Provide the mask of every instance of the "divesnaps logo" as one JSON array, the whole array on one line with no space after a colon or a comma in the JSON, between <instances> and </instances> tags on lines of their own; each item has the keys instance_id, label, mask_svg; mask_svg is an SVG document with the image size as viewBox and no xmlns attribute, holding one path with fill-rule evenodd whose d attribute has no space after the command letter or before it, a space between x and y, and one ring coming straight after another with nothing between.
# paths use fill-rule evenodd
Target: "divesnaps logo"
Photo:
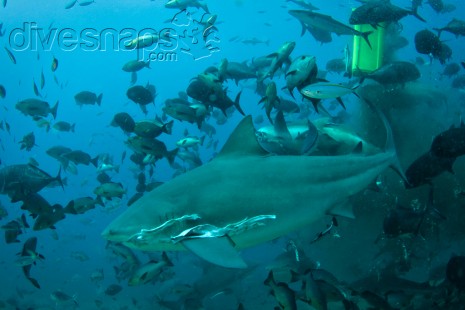
<instances>
[{"instance_id":1,"label":"divesnaps logo","mask_svg":"<svg viewBox=\"0 0 465 310\"><path fill-rule=\"evenodd\" d=\"M217 16L206 13L192 12L183 9L173 17L167 27L159 29L149 28L138 29L132 28L117 29L113 28L105 28L101 29L93 28L76 29L69 27L62 28L54 27L42 28L35 22L23 22L22 26L11 30L9 36L9 45L12 51L18 52L31 51L43 51L48 52L58 49L69 53L78 50L86 52L105 52L109 51L122 52L136 52L138 60L149 61L177 61L181 54L189 56L196 60L209 57L220 50L219 45L220 41L217 28L214 24Z\"/></svg>"}]
</instances>

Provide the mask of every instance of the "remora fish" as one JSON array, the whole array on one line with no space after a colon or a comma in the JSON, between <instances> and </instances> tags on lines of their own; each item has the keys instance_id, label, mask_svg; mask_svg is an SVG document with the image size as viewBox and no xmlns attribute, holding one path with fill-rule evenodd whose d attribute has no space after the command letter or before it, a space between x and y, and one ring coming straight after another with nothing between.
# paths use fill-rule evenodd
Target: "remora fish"
<instances>
[{"instance_id":1,"label":"remora fish","mask_svg":"<svg viewBox=\"0 0 465 310\"><path fill-rule=\"evenodd\" d=\"M256 140L251 116L245 117L234 130L218 156L208 163L174 178L146 194L103 230L102 236L111 241L120 242L130 247L148 251L158 251L189 250L204 259L215 264L232 268L243 268L247 266L236 251L270 241L307 226L329 214L336 215L347 214L348 210L342 210L341 205L350 196L364 189L382 172L390 166L399 166L390 128L384 116L380 114L387 131L386 151L370 155L355 154L336 156L267 156ZM310 200L313 207L307 207ZM190 191L184 190L188 184ZM222 193L217 196L210 193Z\"/></svg>"},{"instance_id":2,"label":"remora fish","mask_svg":"<svg viewBox=\"0 0 465 310\"><path fill-rule=\"evenodd\" d=\"M369 41L368 36L372 33L371 31L365 32L361 32L356 30L351 27L340 22L334 19L330 16L317 13L311 11L301 10L288 10L289 14L295 17L301 22L303 30L302 33L304 33L306 28L309 27L323 31L328 32L332 32L338 35L352 35L361 36L371 48L371 45Z\"/></svg>"}]
</instances>

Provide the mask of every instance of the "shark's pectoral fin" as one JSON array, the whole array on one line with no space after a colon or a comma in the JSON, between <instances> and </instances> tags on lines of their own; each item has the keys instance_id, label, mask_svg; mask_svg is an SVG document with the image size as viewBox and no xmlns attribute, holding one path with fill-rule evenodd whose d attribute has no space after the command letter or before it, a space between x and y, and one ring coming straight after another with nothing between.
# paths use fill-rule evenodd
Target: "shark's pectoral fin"
<instances>
[{"instance_id":1,"label":"shark's pectoral fin","mask_svg":"<svg viewBox=\"0 0 465 310\"><path fill-rule=\"evenodd\" d=\"M335 206L335 207L328 211L328 214L331 215L335 216L339 216L351 219L355 219L355 214L354 216L352 205L347 201L345 202L344 202Z\"/></svg>"},{"instance_id":2,"label":"shark's pectoral fin","mask_svg":"<svg viewBox=\"0 0 465 310\"><path fill-rule=\"evenodd\" d=\"M201 258L211 263L228 268L247 268L247 265L236 250L232 241L228 236L221 236L223 237L201 238L191 238L181 241L184 247Z\"/></svg>"}]
</instances>

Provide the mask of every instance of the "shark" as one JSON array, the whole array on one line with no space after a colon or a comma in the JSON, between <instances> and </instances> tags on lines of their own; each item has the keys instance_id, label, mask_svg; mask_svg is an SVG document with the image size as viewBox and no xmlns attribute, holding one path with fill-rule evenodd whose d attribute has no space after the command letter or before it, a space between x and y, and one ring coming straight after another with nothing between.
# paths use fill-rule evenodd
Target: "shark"
<instances>
[{"instance_id":1,"label":"shark","mask_svg":"<svg viewBox=\"0 0 465 310\"><path fill-rule=\"evenodd\" d=\"M336 156L298 156L292 155L278 156L272 155L263 150L257 141L251 115L242 120L231 134L219 154L210 162L173 179L146 194L109 224L101 234L106 239L124 244L129 247L146 251L167 251L188 250L214 264L229 268L246 268L247 264L238 251L273 240L310 225L328 215L353 217L351 206L347 202L349 197L365 189L390 165L400 171L391 131L383 114L382 118L387 130L387 138L385 149L373 154L355 153Z\"/></svg>"}]
</instances>

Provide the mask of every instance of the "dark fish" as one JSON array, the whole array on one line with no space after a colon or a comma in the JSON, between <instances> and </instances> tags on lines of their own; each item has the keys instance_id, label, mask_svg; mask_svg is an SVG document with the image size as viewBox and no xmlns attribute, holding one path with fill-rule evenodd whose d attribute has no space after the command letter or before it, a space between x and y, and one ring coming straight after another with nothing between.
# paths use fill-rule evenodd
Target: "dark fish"
<instances>
[{"instance_id":1,"label":"dark fish","mask_svg":"<svg viewBox=\"0 0 465 310\"><path fill-rule=\"evenodd\" d=\"M404 84L407 82L416 80L420 77L420 73L417 67L413 64L409 62L401 61L396 61L389 64L383 66L377 70L372 73L366 75L361 78L364 79L372 79L376 81L381 84Z\"/></svg>"},{"instance_id":2,"label":"dark fish","mask_svg":"<svg viewBox=\"0 0 465 310\"><path fill-rule=\"evenodd\" d=\"M114 296L120 292L121 292L123 288L120 285L116 284L112 284L107 287L104 292L105 294L110 296Z\"/></svg>"},{"instance_id":3,"label":"dark fish","mask_svg":"<svg viewBox=\"0 0 465 310\"><path fill-rule=\"evenodd\" d=\"M196 123L199 129L208 113L207 108L204 104L200 103L192 104L179 98L174 99L168 99L165 101L165 105L162 109L165 114L170 116L175 119L182 121L186 121L190 123Z\"/></svg>"},{"instance_id":4,"label":"dark fish","mask_svg":"<svg viewBox=\"0 0 465 310\"><path fill-rule=\"evenodd\" d=\"M43 89L45 85L45 77L42 69L41 73L40 88Z\"/></svg>"},{"instance_id":5,"label":"dark fish","mask_svg":"<svg viewBox=\"0 0 465 310\"><path fill-rule=\"evenodd\" d=\"M110 200L115 197L117 197L121 199L124 194L126 194L126 191L121 183L109 182L100 185L93 190L94 194L100 197L102 197Z\"/></svg>"},{"instance_id":6,"label":"dark fish","mask_svg":"<svg viewBox=\"0 0 465 310\"><path fill-rule=\"evenodd\" d=\"M32 253L36 253L37 242L37 238L36 237L32 237L28 239L27 239L23 245L22 251L21 252L21 256L25 256L32 252ZM32 267L32 265L29 265L21 267L25 276L31 283L33 285L37 288L40 289L40 285L39 285L38 281L30 276L30 271Z\"/></svg>"},{"instance_id":7,"label":"dark fish","mask_svg":"<svg viewBox=\"0 0 465 310\"><path fill-rule=\"evenodd\" d=\"M47 155L51 156L51 157L56 159L62 164L65 169L68 165L69 160L62 156L63 155L72 151L70 148L62 146L55 146L50 148L46 151Z\"/></svg>"},{"instance_id":8,"label":"dark fish","mask_svg":"<svg viewBox=\"0 0 465 310\"><path fill-rule=\"evenodd\" d=\"M432 9L438 13L441 13L444 9L444 4L442 0L428 0L428 2L427 2L431 7Z\"/></svg>"},{"instance_id":9,"label":"dark fish","mask_svg":"<svg viewBox=\"0 0 465 310\"><path fill-rule=\"evenodd\" d=\"M58 58L57 60L54 56L51 64L51 71L54 72L57 70L58 66Z\"/></svg>"},{"instance_id":10,"label":"dark fish","mask_svg":"<svg viewBox=\"0 0 465 310\"><path fill-rule=\"evenodd\" d=\"M461 36L465 36L465 21L455 18L454 19L450 21L447 25L441 28L433 28L438 32L438 36L441 36L441 32L445 31L449 32L453 34L457 37Z\"/></svg>"},{"instance_id":11,"label":"dark fish","mask_svg":"<svg viewBox=\"0 0 465 310\"><path fill-rule=\"evenodd\" d=\"M81 0L83 1L80 1L77 3L81 6L87 6L93 3L95 3L95 1L93 0Z\"/></svg>"},{"instance_id":12,"label":"dark fish","mask_svg":"<svg viewBox=\"0 0 465 310\"><path fill-rule=\"evenodd\" d=\"M56 122L53 126L54 129L63 132L75 132L75 124L71 124L67 122L63 121L58 121L60 122Z\"/></svg>"},{"instance_id":13,"label":"dark fish","mask_svg":"<svg viewBox=\"0 0 465 310\"><path fill-rule=\"evenodd\" d=\"M126 94L129 99L136 103L140 105L146 105L150 103L154 103L156 93L153 88L150 88L148 84L145 88L144 86L137 85L128 89Z\"/></svg>"},{"instance_id":14,"label":"dark fish","mask_svg":"<svg viewBox=\"0 0 465 310\"><path fill-rule=\"evenodd\" d=\"M278 303L282 309L291 310L297 310L297 307L295 293L293 290L288 287L288 285L282 282L276 283L273 275L273 271L270 271L267 278L264 282L264 284L270 287L273 295Z\"/></svg>"},{"instance_id":15,"label":"dark fish","mask_svg":"<svg viewBox=\"0 0 465 310\"><path fill-rule=\"evenodd\" d=\"M446 76L450 78L455 75L457 75L460 70L460 66L459 64L454 62L455 63L451 63L447 65L446 65L441 75Z\"/></svg>"},{"instance_id":16,"label":"dark fish","mask_svg":"<svg viewBox=\"0 0 465 310\"><path fill-rule=\"evenodd\" d=\"M5 232L5 241L7 244L20 242L17 238L19 235L23 233L21 225L17 220L13 220L2 226L1 227Z\"/></svg>"},{"instance_id":17,"label":"dark fish","mask_svg":"<svg viewBox=\"0 0 465 310\"><path fill-rule=\"evenodd\" d=\"M22 251L20 256L21 257L16 260L15 264L19 266L23 267L34 264L35 265L37 260L44 260L45 258L43 255L38 253L29 246L28 250L25 254L25 251ZM32 237L25 242L25 244L30 243L34 242L29 240L34 238L36 237Z\"/></svg>"},{"instance_id":18,"label":"dark fish","mask_svg":"<svg viewBox=\"0 0 465 310\"><path fill-rule=\"evenodd\" d=\"M165 123L158 119L153 120L146 120L140 121L135 124L134 133L139 136L145 138L152 139L157 137L163 133L170 134L172 133L172 128L175 121L172 121Z\"/></svg>"},{"instance_id":19,"label":"dark fish","mask_svg":"<svg viewBox=\"0 0 465 310\"><path fill-rule=\"evenodd\" d=\"M136 125L135 122L131 116L127 113L126 112L122 112L114 115L113 119L111 123L111 126L115 127L119 127L126 133L133 133Z\"/></svg>"},{"instance_id":20,"label":"dark fish","mask_svg":"<svg viewBox=\"0 0 465 310\"><path fill-rule=\"evenodd\" d=\"M458 76L452 81L452 87L455 88L464 88L465 86L465 75L463 74Z\"/></svg>"},{"instance_id":21,"label":"dark fish","mask_svg":"<svg viewBox=\"0 0 465 310\"><path fill-rule=\"evenodd\" d=\"M38 146L35 143L35 136L33 132L31 132L23 137L21 141L19 142L21 145L20 149L22 150L24 149L27 151L31 151L31 150L34 146Z\"/></svg>"},{"instance_id":22,"label":"dark fish","mask_svg":"<svg viewBox=\"0 0 465 310\"><path fill-rule=\"evenodd\" d=\"M105 183L111 182L111 178L110 177L107 173L103 172L102 172L98 174L97 177L98 182L102 184Z\"/></svg>"},{"instance_id":23,"label":"dark fish","mask_svg":"<svg viewBox=\"0 0 465 310\"><path fill-rule=\"evenodd\" d=\"M10 60L13 64L14 64L18 63L16 61L16 59L12 52L5 46L4 48L7 53Z\"/></svg>"},{"instance_id":24,"label":"dark fish","mask_svg":"<svg viewBox=\"0 0 465 310\"><path fill-rule=\"evenodd\" d=\"M75 306L78 306L78 302L76 300L76 296L71 296L59 290L56 290L50 294L51 299L58 305L59 304L63 305L68 303L73 302Z\"/></svg>"},{"instance_id":25,"label":"dark fish","mask_svg":"<svg viewBox=\"0 0 465 310\"><path fill-rule=\"evenodd\" d=\"M465 124L462 122L459 127L452 126L447 130L441 133L434 138L431 147L431 153L435 156L443 158L455 158L460 156L465 155Z\"/></svg>"},{"instance_id":26,"label":"dark fish","mask_svg":"<svg viewBox=\"0 0 465 310\"><path fill-rule=\"evenodd\" d=\"M0 98L3 98L1 99L5 98L6 94L6 90L4 86L2 85L0 85Z\"/></svg>"},{"instance_id":27,"label":"dark fish","mask_svg":"<svg viewBox=\"0 0 465 310\"><path fill-rule=\"evenodd\" d=\"M433 155L431 151L427 152L415 160L408 168L405 173L408 183L409 184L405 184L405 188L414 188L426 184L432 184L432 179L446 171L453 173L452 167L456 159L457 158L443 158Z\"/></svg>"},{"instance_id":28,"label":"dark fish","mask_svg":"<svg viewBox=\"0 0 465 310\"><path fill-rule=\"evenodd\" d=\"M441 64L444 64L446 60L450 58L452 54L452 50L445 43L441 42L438 36L432 32L426 29L420 31L416 33L414 41L415 43L415 47L418 53L429 55L431 57L436 58L440 60Z\"/></svg>"},{"instance_id":29,"label":"dark fish","mask_svg":"<svg viewBox=\"0 0 465 310\"><path fill-rule=\"evenodd\" d=\"M177 148L171 151L168 151L165 144L159 140L143 138L138 136L134 136L129 138L126 143L133 151L144 154L152 155L156 159L161 159L162 157L166 157L170 164L173 164L176 154L178 150Z\"/></svg>"},{"instance_id":30,"label":"dark fish","mask_svg":"<svg viewBox=\"0 0 465 310\"><path fill-rule=\"evenodd\" d=\"M460 290L463 292L464 289L465 291L465 256L452 256L447 264L446 272L446 276L449 282L450 282Z\"/></svg>"},{"instance_id":31,"label":"dark fish","mask_svg":"<svg viewBox=\"0 0 465 310\"><path fill-rule=\"evenodd\" d=\"M58 106L59 102L57 102L52 108L47 102L32 98L26 99L18 102L15 106L21 112L26 115L32 116L37 121L41 117L47 117L48 114L52 114L53 118L56 118Z\"/></svg>"},{"instance_id":32,"label":"dark fish","mask_svg":"<svg viewBox=\"0 0 465 310\"><path fill-rule=\"evenodd\" d=\"M145 61L135 60L131 60L124 64L124 65L122 68L123 71L128 72L136 72L141 70L144 68L149 68L150 70L150 61L144 62Z\"/></svg>"},{"instance_id":33,"label":"dark fish","mask_svg":"<svg viewBox=\"0 0 465 310\"><path fill-rule=\"evenodd\" d=\"M8 212L4 206L0 204L0 220L1 220L6 217L8 216Z\"/></svg>"},{"instance_id":34,"label":"dark fish","mask_svg":"<svg viewBox=\"0 0 465 310\"><path fill-rule=\"evenodd\" d=\"M197 100L207 106L212 106L217 108L221 110L226 117L226 110L234 105L241 114L245 115L241 108L239 104L241 92L237 93L235 100L233 101L227 96L227 92L223 88L222 84L214 74L200 74L192 80L187 89L188 96Z\"/></svg>"},{"instance_id":35,"label":"dark fish","mask_svg":"<svg viewBox=\"0 0 465 310\"><path fill-rule=\"evenodd\" d=\"M88 91L84 91L80 92L74 96L76 104L80 106L85 105L93 105L98 104L100 107L103 94L98 95L98 97L95 93Z\"/></svg>"},{"instance_id":36,"label":"dark fish","mask_svg":"<svg viewBox=\"0 0 465 310\"><path fill-rule=\"evenodd\" d=\"M5 8L7 4L7 0L2 0L3 6Z\"/></svg>"},{"instance_id":37,"label":"dark fish","mask_svg":"<svg viewBox=\"0 0 465 310\"><path fill-rule=\"evenodd\" d=\"M7 166L1 169L0 170L0 182L1 194L7 194L11 197L13 202L19 201L20 200L31 193L36 193L51 183L57 181L63 188L63 183L60 174L61 168L56 177L52 177L42 170L35 166L26 164L24 165L20 164L16 165Z\"/></svg>"},{"instance_id":38,"label":"dark fish","mask_svg":"<svg viewBox=\"0 0 465 310\"><path fill-rule=\"evenodd\" d=\"M42 97L34 80L33 82L33 86L34 94L39 97Z\"/></svg>"},{"instance_id":39,"label":"dark fish","mask_svg":"<svg viewBox=\"0 0 465 310\"><path fill-rule=\"evenodd\" d=\"M65 213L63 207L57 204L56 204L47 212L43 212L38 215L33 226L33 230L37 231L39 230L43 230L48 228L53 229L55 229L55 224L65 218Z\"/></svg>"},{"instance_id":40,"label":"dark fish","mask_svg":"<svg viewBox=\"0 0 465 310\"><path fill-rule=\"evenodd\" d=\"M424 22L427 22L420 16L419 16L415 8L411 10L406 10L396 6L390 3L390 1L375 1L366 3L352 11L351 15L349 19L349 24L353 25L368 24L372 25L376 29L380 23L385 22L397 22L404 17L411 15Z\"/></svg>"},{"instance_id":41,"label":"dark fish","mask_svg":"<svg viewBox=\"0 0 465 310\"><path fill-rule=\"evenodd\" d=\"M29 212L31 216L35 219L39 214L46 213L50 213L52 210L52 205L38 193L32 193L22 198L23 204L21 207L22 210L25 210Z\"/></svg>"},{"instance_id":42,"label":"dark fish","mask_svg":"<svg viewBox=\"0 0 465 310\"><path fill-rule=\"evenodd\" d=\"M89 210L94 209L96 205L100 205L103 206L103 204L101 200L90 198L92 197L84 197L80 198L74 199L69 202L64 209L64 213L75 214L83 214Z\"/></svg>"},{"instance_id":43,"label":"dark fish","mask_svg":"<svg viewBox=\"0 0 465 310\"><path fill-rule=\"evenodd\" d=\"M237 85L240 80L248 79L257 78L257 74L255 70L254 69L243 62L242 63L236 62L229 62L227 63L226 72L226 79L231 79L235 81L236 85Z\"/></svg>"},{"instance_id":44,"label":"dark fish","mask_svg":"<svg viewBox=\"0 0 465 310\"><path fill-rule=\"evenodd\" d=\"M421 234L421 229L427 215L433 212L442 219L447 219L433 207L433 189L431 188L429 192L428 202L423 210L416 210L399 205L389 211L383 222L383 230L386 236L391 237L397 237L406 234L412 234L416 236Z\"/></svg>"},{"instance_id":45,"label":"dark fish","mask_svg":"<svg viewBox=\"0 0 465 310\"><path fill-rule=\"evenodd\" d=\"M94 158L93 158L87 153L83 151L79 150L75 150L70 152L69 152L62 155L61 156L76 164L80 164L87 165L91 164L95 166L96 167L98 167L98 155Z\"/></svg>"},{"instance_id":46,"label":"dark fish","mask_svg":"<svg viewBox=\"0 0 465 310\"><path fill-rule=\"evenodd\" d=\"M326 70L329 72L334 72L339 74L346 71L346 65L344 59L340 58L336 59L333 59L327 62L326 65Z\"/></svg>"}]
</instances>

